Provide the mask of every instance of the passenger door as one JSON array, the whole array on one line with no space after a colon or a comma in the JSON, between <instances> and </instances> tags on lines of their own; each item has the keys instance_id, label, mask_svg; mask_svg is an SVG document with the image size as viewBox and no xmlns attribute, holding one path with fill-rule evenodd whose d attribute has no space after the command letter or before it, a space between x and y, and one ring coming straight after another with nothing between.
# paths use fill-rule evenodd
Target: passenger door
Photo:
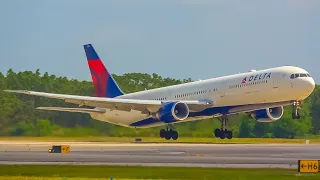
<instances>
[{"instance_id":1,"label":"passenger door","mask_svg":"<svg viewBox=\"0 0 320 180\"><path fill-rule=\"evenodd\" d=\"M272 78L273 80L273 87L274 89L279 88L282 76L279 74L274 74Z\"/></svg>"},{"instance_id":2,"label":"passenger door","mask_svg":"<svg viewBox=\"0 0 320 180\"><path fill-rule=\"evenodd\" d=\"M218 88L217 90L218 92L218 96L219 98L223 98L225 95L225 90L226 92L225 86L225 82L222 82Z\"/></svg>"}]
</instances>

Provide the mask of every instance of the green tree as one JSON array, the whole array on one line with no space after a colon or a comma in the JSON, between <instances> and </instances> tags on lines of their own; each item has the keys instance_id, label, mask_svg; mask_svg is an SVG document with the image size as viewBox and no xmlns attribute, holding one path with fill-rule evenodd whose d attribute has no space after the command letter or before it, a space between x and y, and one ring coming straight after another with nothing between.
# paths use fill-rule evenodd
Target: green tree
<instances>
[{"instance_id":1,"label":"green tree","mask_svg":"<svg viewBox=\"0 0 320 180\"><path fill-rule=\"evenodd\" d=\"M315 134L320 134L320 89L319 85L317 85L313 93L310 98L311 100L310 110L310 114L312 118L312 132Z\"/></svg>"},{"instance_id":2,"label":"green tree","mask_svg":"<svg viewBox=\"0 0 320 180\"><path fill-rule=\"evenodd\" d=\"M52 134L53 130L53 128L50 121L48 120L39 120L37 123L35 128L36 136L50 136Z\"/></svg>"},{"instance_id":3,"label":"green tree","mask_svg":"<svg viewBox=\"0 0 320 180\"><path fill-rule=\"evenodd\" d=\"M256 122L255 120L246 118L242 120L240 124L239 135L239 137L254 137L253 130L255 126Z\"/></svg>"}]
</instances>

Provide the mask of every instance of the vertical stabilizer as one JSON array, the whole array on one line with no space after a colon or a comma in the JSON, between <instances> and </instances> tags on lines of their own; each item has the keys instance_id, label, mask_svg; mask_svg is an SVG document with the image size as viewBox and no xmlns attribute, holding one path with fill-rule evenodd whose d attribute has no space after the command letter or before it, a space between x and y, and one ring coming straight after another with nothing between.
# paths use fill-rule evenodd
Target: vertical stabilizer
<instances>
[{"instance_id":1,"label":"vertical stabilizer","mask_svg":"<svg viewBox=\"0 0 320 180\"><path fill-rule=\"evenodd\" d=\"M88 63L90 70L92 79L96 93L97 98L98 97L105 97L112 98L123 95L124 94L115 81L112 76L108 71L99 57L91 44L87 44L83 46L87 57Z\"/></svg>"}]
</instances>

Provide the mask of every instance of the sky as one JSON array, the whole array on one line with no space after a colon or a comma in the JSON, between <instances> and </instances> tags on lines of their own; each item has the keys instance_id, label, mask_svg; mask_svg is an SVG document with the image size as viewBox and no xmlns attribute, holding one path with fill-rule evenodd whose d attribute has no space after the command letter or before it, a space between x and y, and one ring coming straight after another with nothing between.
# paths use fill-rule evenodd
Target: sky
<instances>
[{"instance_id":1,"label":"sky","mask_svg":"<svg viewBox=\"0 0 320 180\"><path fill-rule=\"evenodd\" d=\"M91 43L111 73L120 74L133 72L150 73L156 73L162 76L182 79L189 78L196 80L216 77L248 71L252 69L262 69L286 65L298 66L307 70L314 78L316 82L320 83L320 0L270 0L266 1L246 0L239 1L213 0L144 0L57 0L53 1L45 0L0 0L0 71L5 74L7 70L11 68L15 71L35 70L39 68L42 73L46 72L60 76L82 80L91 80L82 44Z\"/></svg>"}]
</instances>

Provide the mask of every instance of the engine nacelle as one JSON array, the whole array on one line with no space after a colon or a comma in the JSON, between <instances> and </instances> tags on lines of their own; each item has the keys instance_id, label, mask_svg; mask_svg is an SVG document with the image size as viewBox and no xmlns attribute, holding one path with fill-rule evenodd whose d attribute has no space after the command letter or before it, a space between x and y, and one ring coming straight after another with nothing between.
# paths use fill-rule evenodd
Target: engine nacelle
<instances>
[{"instance_id":1,"label":"engine nacelle","mask_svg":"<svg viewBox=\"0 0 320 180\"><path fill-rule=\"evenodd\" d=\"M282 106L281 107L277 107L264 109L262 110L258 110L252 113L251 112L251 117L255 119L259 122L272 122L280 119L283 115L284 110Z\"/></svg>"},{"instance_id":2,"label":"engine nacelle","mask_svg":"<svg viewBox=\"0 0 320 180\"><path fill-rule=\"evenodd\" d=\"M166 102L168 103L164 103L162 106L155 115L156 115L156 118L165 123L170 123L172 122L185 120L188 117L189 113L189 109L186 103L180 102Z\"/></svg>"}]
</instances>

